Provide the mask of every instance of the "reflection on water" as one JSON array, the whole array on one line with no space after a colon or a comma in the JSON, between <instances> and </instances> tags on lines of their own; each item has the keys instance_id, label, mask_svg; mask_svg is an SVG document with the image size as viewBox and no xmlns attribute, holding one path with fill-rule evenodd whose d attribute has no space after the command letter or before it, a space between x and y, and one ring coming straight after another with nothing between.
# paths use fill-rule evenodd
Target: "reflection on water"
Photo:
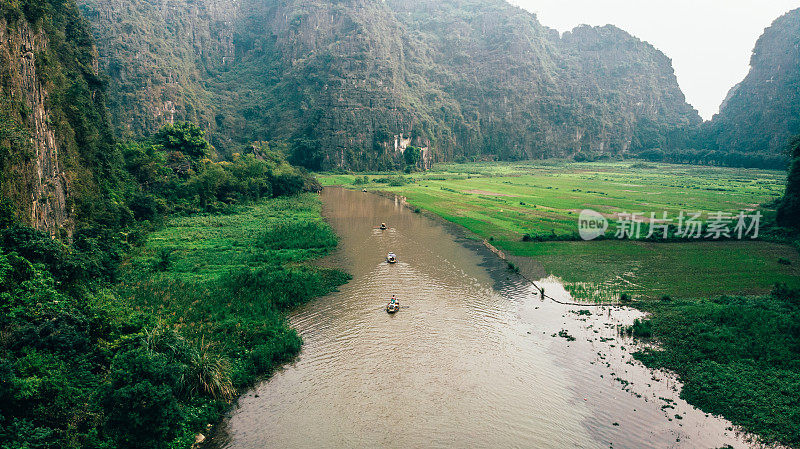
<instances>
[{"instance_id":1,"label":"reflection on water","mask_svg":"<svg viewBox=\"0 0 800 449\"><path fill-rule=\"evenodd\" d=\"M217 448L312 447L553 447L717 447L725 444L742 445L722 420L709 417L678 400L675 380L630 361L630 343L617 336L617 325L630 323L638 313L626 309L593 307L589 316L579 308L541 301L531 284L507 273L477 245L459 244L441 225L408 210L399 202L370 194L330 188L323 193L324 211L340 238L340 250L326 261L350 272L355 278L338 292L299 308L290 318L306 343L298 360L244 396L209 444ZM555 279L544 279L547 295L569 300L569 293ZM393 293L405 308L390 316L382 308ZM389 251L397 253L397 265L384 262ZM390 229L376 229L384 221Z\"/></svg>"}]
</instances>

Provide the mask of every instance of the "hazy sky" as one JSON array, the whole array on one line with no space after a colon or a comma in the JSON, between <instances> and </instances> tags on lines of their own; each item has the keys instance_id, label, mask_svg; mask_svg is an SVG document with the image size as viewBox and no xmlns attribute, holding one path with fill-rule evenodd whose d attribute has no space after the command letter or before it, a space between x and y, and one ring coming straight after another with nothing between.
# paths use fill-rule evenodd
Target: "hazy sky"
<instances>
[{"instance_id":1,"label":"hazy sky","mask_svg":"<svg viewBox=\"0 0 800 449\"><path fill-rule=\"evenodd\" d=\"M679 83L689 102L707 119L717 112L729 89L744 78L748 71L750 58L756 40L775 19L787 11L800 7L800 0L510 0L510 2L537 14L539 21L545 25L563 32L581 24L598 25L613 24L652 44L672 59Z\"/></svg>"}]
</instances>

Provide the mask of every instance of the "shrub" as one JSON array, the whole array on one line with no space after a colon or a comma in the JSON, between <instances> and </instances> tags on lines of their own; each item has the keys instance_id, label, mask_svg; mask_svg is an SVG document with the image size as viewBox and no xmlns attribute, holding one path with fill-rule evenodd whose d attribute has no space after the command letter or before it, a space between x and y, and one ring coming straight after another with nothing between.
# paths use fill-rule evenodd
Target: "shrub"
<instances>
[{"instance_id":1,"label":"shrub","mask_svg":"<svg viewBox=\"0 0 800 449\"><path fill-rule=\"evenodd\" d=\"M626 328L627 335L631 335L636 337L647 338L652 337L652 329L651 324L649 320L643 320L638 318L634 320L633 325Z\"/></svg>"},{"instance_id":2,"label":"shrub","mask_svg":"<svg viewBox=\"0 0 800 449\"><path fill-rule=\"evenodd\" d=\"M368 184L369 182L369 177L365 175L362 177L355 176L353 183L355 185L361 185Z\"/></svg>"},{"instance_id":3,"label":"shrub","mask_svg":"<svg viewBox=\"0 0 800 449\"><path fill-rule=\"evenodd\" d=\"M118 354L113 360L108 381L101 390L101 401L107 413L105 428L114 438L120 446L132 448L157 448L166 447L166 442L173 439L177 434L178 425L184 418L175 393L180 387L180 375L185 372L185 367L170 362L166 356L157 353L153 354L142 347Z\"/></svg>"},{"instance_id":4,"label":"shrub","mask_svg":"<svg viewBox=\"0 0 800 449\"><path fill-rule=\"evenodd\" d=\"M406 178L402 176L396 176L389 178L388 184L391 186L402 186L407 184L408 182L407 178Z\"/></svg>"},{"instance_id":5,"label":"shrub","mask_svg":"<svg viewBox=\"0 0 800 449\"><path fill-rule=\"evenodd\" d=\"M558 332L558 336L563 338L567 340L568 341L574 341L577 339L576 338L569 334L567 330L563 330L563 329Z\"/></svg>"}]
</instances>

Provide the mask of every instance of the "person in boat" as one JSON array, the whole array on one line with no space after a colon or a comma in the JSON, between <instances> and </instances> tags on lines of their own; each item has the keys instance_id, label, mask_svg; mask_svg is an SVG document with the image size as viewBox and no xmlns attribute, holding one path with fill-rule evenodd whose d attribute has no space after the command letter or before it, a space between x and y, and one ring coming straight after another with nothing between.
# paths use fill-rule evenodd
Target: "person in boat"
<instances>
[{"instance_id":1,"label":"person in boat","mask_svg":"<svg viewBox=\"0 0 800 449\"><path fill-rule=\"evenodd\" d=\"M381 223L380 228L380 229L385 230L387 227L385 223Z\"/></svg>"}]
</instances>

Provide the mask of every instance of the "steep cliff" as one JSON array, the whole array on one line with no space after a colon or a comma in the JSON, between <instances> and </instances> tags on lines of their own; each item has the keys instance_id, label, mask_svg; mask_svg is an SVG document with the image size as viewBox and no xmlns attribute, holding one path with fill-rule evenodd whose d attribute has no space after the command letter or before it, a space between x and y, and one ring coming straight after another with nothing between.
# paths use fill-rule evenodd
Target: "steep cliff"
<instances>
[{"instance_id":1,"label":"steep cliff","mask_svg":"<svg viewBox=\"0 0 800 449\"><path fill-rule=\"evenodd\" d=\"M588 143L596 149L603 150L602 145L609 145L612 149L623 150L662 147L668 135L685 128L699 125L701 120L698 114L687 102L678 85L670 59L654 47L613 26L601 27L581 26L563 35L562 50L574 64L574 69L567 71L566 76L578 76L565 84L572 88L570 97L574 123L581 127L577 132L594 132Z\"/></svg>"},{"instance_id":2,"label":"steep cliff","mask_svg":"<svg viewBox=\"0 0 800 449\"><path fill-rule=\"evenodd\" d=\"M779 154L785 150L791 136L800 134L800 9L796 9L775 20L758 40L752 55L750 72L744 80L732 89L721 106L720 113L714 117L708 128L706 146L727 151L752 152Z\"/></svg>"},{"instance_id":3,"label":"steep cliff","mask_svg":"<svg viewBox=\"0 0 800 449\"><path fill-rule=\"evenodd\" d=\"M175 121L192 121L207 129L215 129L215 105L210 95L204 88L203 81L216 75L234 60L234 20L240 10L240 0L79 0L83 14L95 26L100 50L100 69L111 78L108 106L114 118L114 125L122 137L141 137Z\"/></svg>"},{"instance_id":4,"label":"steep cliff","mask_svg":"<svg viewBox=\"0 0 800 449\"><path fill-rule=\"evenodd\" d=\"M403 97L409 80L403 66L404 46L401 37L404 32L383 2L371 0L352 0L338 3L301 1L259 2L248 4L250 13L240 19L236 43L236 60L227 71L210 82L219 104L228 106L218 124L220 134L247 140L306 139L310 151L317 147L325 149L317 157L306 157L306 165L344 166L358 169L372 167L389 168L395 163L394 148L395 136L412 132L416 116L410 103Z\"/></svg>"},{"instance_id":5,"label":"steep cliff","mask_svg":"<svg viewBox=\"0 0 800 449\"><path fill-rule=\"evenodd\" d=\"M253 140L286 140L296 142L305 165L356 169L396 167L406 144L427 148L430 159L447 160L462 157L515 159L570 155L577 152L618 153L656 142L665 131L700 122L697 113L686 103L678 87L669 59L651 46L614 27L579 28L563 36L541 25L534 15L499 0L344 0L333 2L314 0L80 0L99 37L101 60L111 78L112 112L132 135L146 134L171 118L196 120L212 130L213 143L222 149Z\"/></svg>"},{"instance_id":6,"label":"steep cliff","mask_svg":"<svg viewBox=\"0 0 800 449\"><path fill-rule=\"evenodd\" d=\"M97 175L104 175L104 182L111 182L108 175L109 159L114 155L112 138L108 128L104 105L103 84L96 71L96 51L90 29L73 3L26 1L19 6L3 4L0 26L0 176L0 196L12 205L10 209L17 219L57 236L69 237L75 229L77 217L91 213L90 209L95 207L91 198L99 194Z\"/></svg>"}]
</instances>

